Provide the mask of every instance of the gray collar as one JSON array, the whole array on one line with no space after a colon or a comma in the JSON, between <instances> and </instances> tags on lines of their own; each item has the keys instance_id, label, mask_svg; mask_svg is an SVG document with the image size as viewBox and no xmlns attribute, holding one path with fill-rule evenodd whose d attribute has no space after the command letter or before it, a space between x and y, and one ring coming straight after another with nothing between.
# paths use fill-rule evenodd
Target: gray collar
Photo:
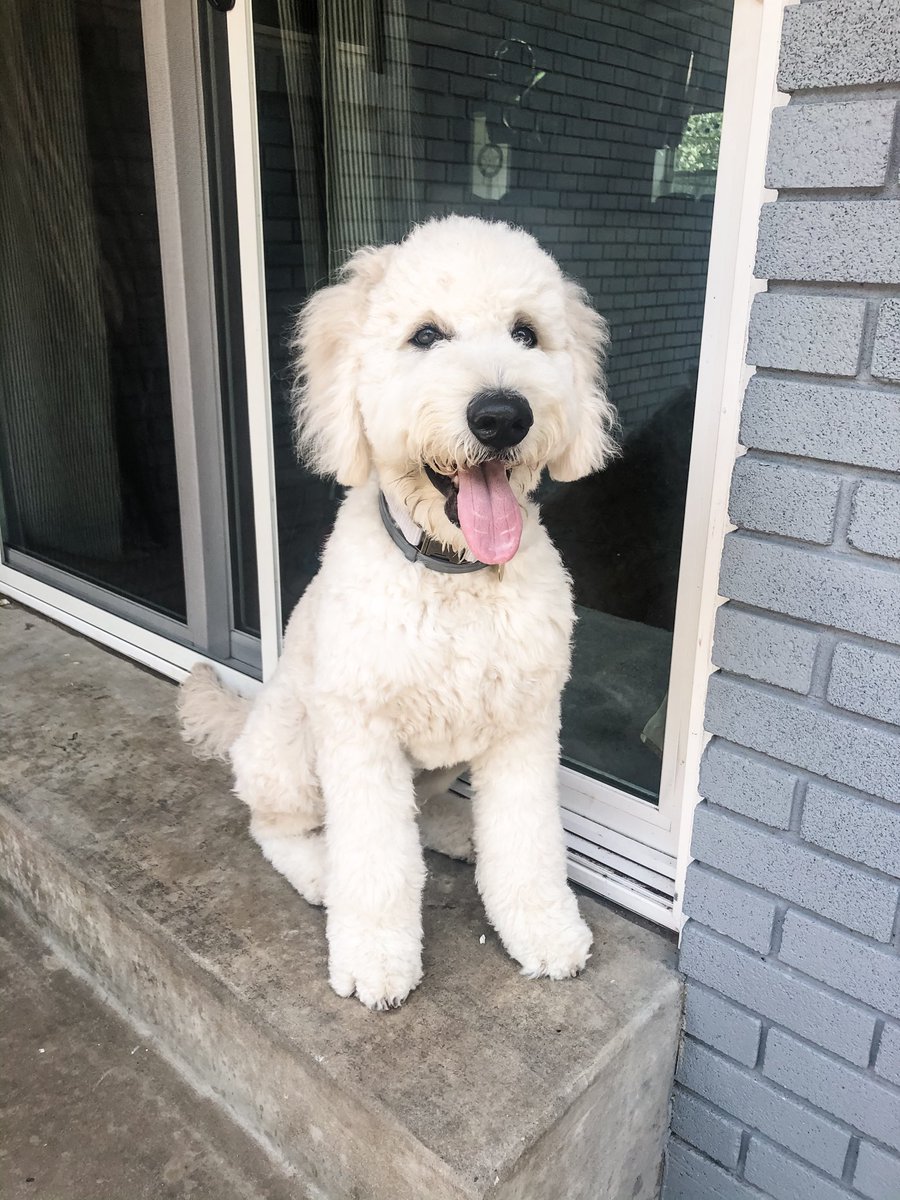
<instances>
[{"instance_id":1,"label":"gray collar","mask_svg":"<svg viewBox=\"0 0 900 1200\"><path fill-rule=\"evenodd\" d=\"M409 522L411 533L414 528L418 533L418 541L413 543L401 528L391 509L384 493L380 491L379 498L380 513L385 529L409 562L421 564L429 570L450 574L467 573L483 569L490 565L477 561L466 561L459 552L445 549L440 542Z\"/></svg>"}]
</instances>

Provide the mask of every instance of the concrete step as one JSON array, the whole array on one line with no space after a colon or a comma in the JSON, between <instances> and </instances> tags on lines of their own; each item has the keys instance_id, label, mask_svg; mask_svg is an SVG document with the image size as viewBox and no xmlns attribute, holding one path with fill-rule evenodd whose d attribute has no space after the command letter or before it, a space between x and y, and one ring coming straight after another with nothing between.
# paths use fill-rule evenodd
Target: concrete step
<instances>
[{"instance_id":1,"label":"concrete step","mask_svg":"<svg viewBox=\"0 0 900 1200\"><path fill-rule=\"evenodd\" d=\"M523 980L486 923L469 867L432 857L426 897L425 981L400 1010L378 1015L333 994L327 985L324 919L266 864L245 832L246 818L223 769L193 759L176 734L173 685L12 604L0 609L0 708L0 870L8 896L196 1082L293 1174L297 1196L342 1200L650 1200L656 1195L680 1015L680 991L671 939L601 903L583 898L582 908L595 933L594 955L582 977L561 983Z\"/></svg>"},{"instance_id":2,"label":"concrete step","mask_svg":"<svg viewBox=\"0 0 900 1200\"><path fill-rule=\"evenodd\" d=\"M32 931L0 904L0 1095L2 1099L0 1190L5 1200L167 1200L189 1196L191 1200L289 1200L295 1191L283 1172L211 1101L192 1090L144 1039L97 997L85 981L75 977Z\"/></svg>"}]
</instances>

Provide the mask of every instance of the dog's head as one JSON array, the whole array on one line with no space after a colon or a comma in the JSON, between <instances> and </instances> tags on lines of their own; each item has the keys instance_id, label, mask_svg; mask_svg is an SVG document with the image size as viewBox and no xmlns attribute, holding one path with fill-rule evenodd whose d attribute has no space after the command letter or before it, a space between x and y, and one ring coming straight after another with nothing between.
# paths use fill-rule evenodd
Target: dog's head
<instances>
[{"instance_id":1,"label":"dog's head","mask_svg":"<svg viewBox=\"0 0 900 1200\"><path fill-rule=\"evenodd\" d=\"M571 481L599 469L613 449L614 412L605 395L602 368L608 329L585 295L526 232L475 218L449 217L418 226L401 244L358 251L345 266L340 282L313 295L300 314L294 348L298 367L295 407L300 448L313 468L349 486L362 485L374 471L383 490L405 505L416 523L447 545L470 550L481 561L501 563L515 555L521 532L520 500L533 490L545 465L556 480Z\"/></svg>"}]
</instances>

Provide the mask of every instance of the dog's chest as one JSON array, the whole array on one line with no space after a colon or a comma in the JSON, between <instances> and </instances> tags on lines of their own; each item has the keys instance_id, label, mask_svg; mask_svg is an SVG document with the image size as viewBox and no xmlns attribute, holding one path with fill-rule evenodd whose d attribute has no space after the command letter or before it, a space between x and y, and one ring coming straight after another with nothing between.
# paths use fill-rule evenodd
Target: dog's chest
<instances>
[{"instance_id":1,"label":"dog's chest","mask_svg":"<svg viewBox=\"0 0 900 1200\"><path fill-rule=\"evenodd\" d=\"M555 606L555 612L532 597L518 596L512 588L508 594L483 597L458 596L449 603L424 604L406 627L401 657L404 668L385 681L385 693L392 720L406 749L421 766L430 767L472 758L505 733L519 729L557 696L569 672L571 612L568 602Z\"/></svg>"},{"instance_id":2,"label":"dog's chest","mask_svg":"<svg viewBox=\"0 0 900 1200\"><path fill-rule=\"evenodd\" d=\"M286 635L285 650L297 658L299 676L306 676L310 703L323 707L325 721L329 705L347 706L362 723L386 720L399 742L418 765L430 768L471 760L502 738L556 720L555 705L569 671L573 609L569 581L556 551L538 524L527 525L522 547L501 578L493 569L462 575L441 574L407 562L392 543L383 544L380 525L369 528L364 539L343 537L340 518L319 574L300 603Z\"/></svg>"}]
</instances>

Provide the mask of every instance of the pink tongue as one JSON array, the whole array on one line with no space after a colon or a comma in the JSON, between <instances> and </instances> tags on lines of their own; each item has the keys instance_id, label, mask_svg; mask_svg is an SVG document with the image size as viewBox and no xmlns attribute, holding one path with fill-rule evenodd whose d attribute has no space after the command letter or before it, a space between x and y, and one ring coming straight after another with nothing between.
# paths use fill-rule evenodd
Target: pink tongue
<instances>
[{"instance_id":1,"label":"pink tongue","mask_svg":"<svg viewBox=\"0 0 900 1200\"><path fill-rule=\"evenodd\" d=\"M522 519L519 507L508 482L505 464L497 459L467 470L460 470L458 476L459 487L457 511L461 528L471 551L480 562L491 564L505 563L510 560L518 551L522 530Z\"/></svg>"}]
</instances>

